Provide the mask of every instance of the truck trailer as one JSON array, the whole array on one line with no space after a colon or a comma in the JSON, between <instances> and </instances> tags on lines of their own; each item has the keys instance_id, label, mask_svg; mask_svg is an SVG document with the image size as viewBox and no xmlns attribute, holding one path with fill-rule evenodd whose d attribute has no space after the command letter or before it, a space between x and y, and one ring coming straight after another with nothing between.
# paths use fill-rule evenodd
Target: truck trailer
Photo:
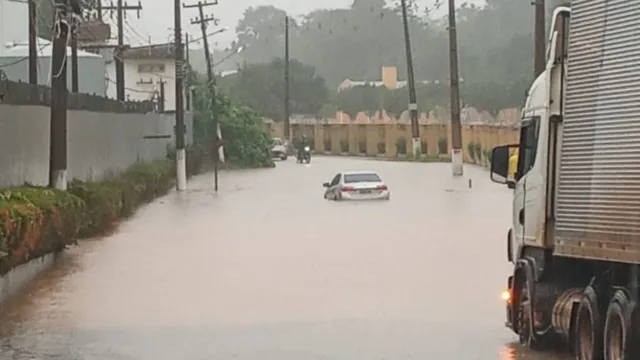
<instances>
[{"instance_id":1,"label":"truck trailer","mask_svg":"<svg viewBox=\"0 0 640 360\"><path fill-rule=\"evenodd\" d=\"M514 266L503 297L506 301L506 325L516 333L523 345L533 349L550 348L572 352L578 360L640 360L640 308L637 304L640 257L640 0L572 0L570 7L557 7L553 14L547 46L546 70L531 84L521 115L519 143L495 147L491 153L491 181L506 185L513 190L513 222L507 234L506 257ZM515 177L509 175L509 156L518 148L518 161Z\"/></svg>"}]
</instances>

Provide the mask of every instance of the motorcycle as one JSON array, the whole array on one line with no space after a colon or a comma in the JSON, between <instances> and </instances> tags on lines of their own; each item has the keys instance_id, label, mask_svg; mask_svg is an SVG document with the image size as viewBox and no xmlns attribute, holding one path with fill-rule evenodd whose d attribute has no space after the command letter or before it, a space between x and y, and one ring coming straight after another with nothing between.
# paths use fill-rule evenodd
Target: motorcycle
<instances>
[{"instance_id":1,"label":"motorcycle","mask_svg":"<svg viewBox=\"0 0 640 360\"><path fill-rule=\"evenodd\" d=\"M308 165L310 162L311 155L310 151L310 147L309 146L305 146L303 149L298 151L297 158L297 162L300 163L306 162Z\"/></svg>"}]
</instances>

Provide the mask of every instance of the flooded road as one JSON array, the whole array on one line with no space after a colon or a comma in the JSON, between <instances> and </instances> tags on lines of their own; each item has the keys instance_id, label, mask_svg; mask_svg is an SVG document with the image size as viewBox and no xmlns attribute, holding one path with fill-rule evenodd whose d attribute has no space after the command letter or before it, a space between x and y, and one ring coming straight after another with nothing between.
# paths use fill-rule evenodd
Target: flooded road
<instances>
[{"instance_id":1,"label":"flooded road","mask_svg":"<svg viewBox=\"0 0 640 360\"><path fill-rule=\"evenodd\" d=\"M511 215L511 191L505 187L490 183L486 171L466 166L464 179L452 183L449 164L401 163L325 157L315 157L310 165L297 165L292 158L273 169L222 173L220 194L213 194L210 174L193 179L187 193L169 195L144 208L109 238L85 241L63 255L60 262L0 309L0 359L130 360L225 359L258 360L499 359L565 359L556 355L523 353L514 342L515 338L504 326L504 305L499 298L511 269L506 260L505 238ZM322 184L342 170L376 169L388 184L393 195L390 202L338 203L324 200Z\"/></svg>"}]
</instances>

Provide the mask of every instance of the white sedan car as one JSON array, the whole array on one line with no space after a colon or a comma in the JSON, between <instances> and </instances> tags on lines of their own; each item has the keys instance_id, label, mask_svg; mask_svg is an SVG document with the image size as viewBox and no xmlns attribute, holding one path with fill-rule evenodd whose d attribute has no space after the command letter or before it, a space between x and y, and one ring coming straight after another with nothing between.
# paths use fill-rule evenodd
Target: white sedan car
<instances>
[{"instance_id":1,"label":"white sedan car","mask_svg":"<svg viewBox=\"0 0 640 360\"><path fill-rule=\"evenodd\" d=\"M323 185L326 189L324 196L325 199L336 200L390 200L390 192L388 187L377 173L372 171L350 171L336 174L332 181Z\"/></svg>"}]
</instances>

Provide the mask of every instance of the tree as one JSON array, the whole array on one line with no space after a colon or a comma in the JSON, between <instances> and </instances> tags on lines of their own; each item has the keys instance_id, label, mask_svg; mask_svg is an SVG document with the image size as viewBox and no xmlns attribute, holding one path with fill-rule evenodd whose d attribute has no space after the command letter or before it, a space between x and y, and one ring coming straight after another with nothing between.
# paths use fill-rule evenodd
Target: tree
<instances>
[{"instance_id":1,"label":"tree","mask_svg":"<svg viewBox=\"0 0 640 360\"><path fill-rule=\"evenodd\" d=\"M222 88L233 98L254 109L261 115L278 121L284 118L285 87L284 78L284 61L279 58L265 64L251 64L241 68L236 75L225 77L220 83ZM296 60L291 60L290 65L290 95L291 113L296 114L309 114L315 116L319 114L328 97L328 90L323 78L316 73L315 69Z\"/></svg>"}]
</instances>

